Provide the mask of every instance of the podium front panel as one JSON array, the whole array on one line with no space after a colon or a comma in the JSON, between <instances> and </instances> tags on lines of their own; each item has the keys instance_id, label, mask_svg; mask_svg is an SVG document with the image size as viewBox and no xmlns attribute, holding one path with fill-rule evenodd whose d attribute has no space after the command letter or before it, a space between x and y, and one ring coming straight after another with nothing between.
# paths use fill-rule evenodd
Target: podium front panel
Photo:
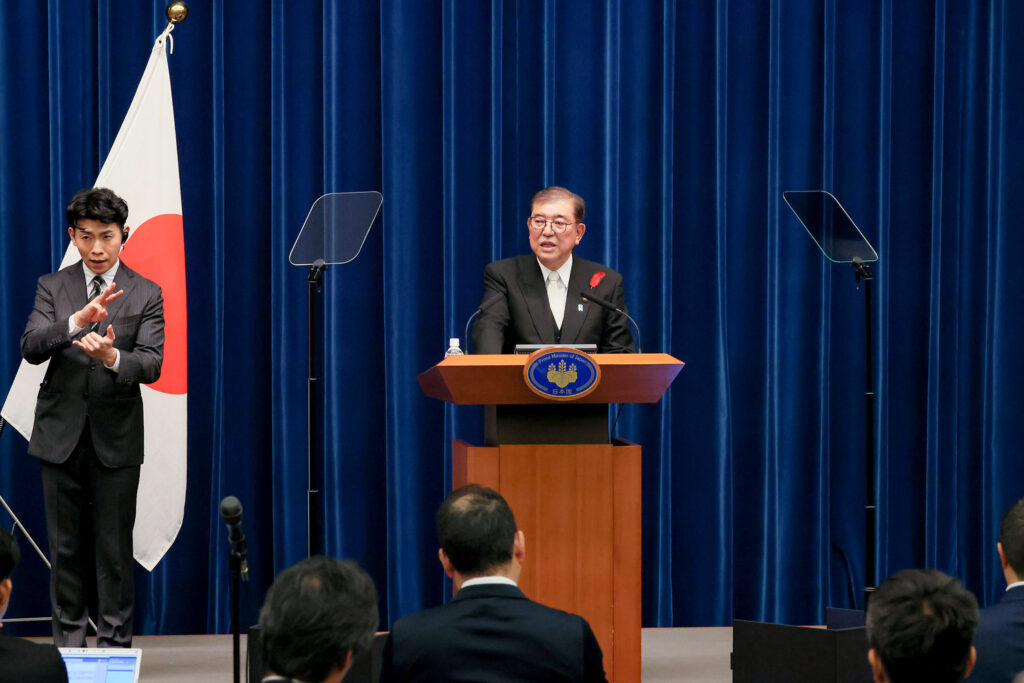
<instances>
[{"instance_id":1,"label":"podium front panel","mask_svg":"<svg viewBox=\"0 0 1024 683\"><path fill-rule=\"evenodd\" d=\"M497 447L475 447L459 440L453 442L453 488L473 482L499 491L508 502L526 539L526 557L519 585L529 598L546 605L582 615L589 623L603 650L605 670L610 680L629 683L640 680L641 596L641 447L632 444L504 445Z\"/></svg>"}]
</instances>

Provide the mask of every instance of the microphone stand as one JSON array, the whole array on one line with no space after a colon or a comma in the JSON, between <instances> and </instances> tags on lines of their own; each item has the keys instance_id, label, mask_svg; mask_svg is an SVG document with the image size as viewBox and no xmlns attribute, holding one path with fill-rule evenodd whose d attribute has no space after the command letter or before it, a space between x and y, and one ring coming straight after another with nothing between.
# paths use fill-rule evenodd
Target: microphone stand
<instances>
[{"instance_id":1,"label":"microphone stand","mask_svg":"<svg viewBox=\"0 0 1024 683\"><path fill-rule=\"evenodd\" d=\"M240 683L240 641L239 602L241 563L241 555L232 549L229 562L229 568L231 576L230 601L232 628L233 662L233 683Z\"/></svg>"}]
</instances>

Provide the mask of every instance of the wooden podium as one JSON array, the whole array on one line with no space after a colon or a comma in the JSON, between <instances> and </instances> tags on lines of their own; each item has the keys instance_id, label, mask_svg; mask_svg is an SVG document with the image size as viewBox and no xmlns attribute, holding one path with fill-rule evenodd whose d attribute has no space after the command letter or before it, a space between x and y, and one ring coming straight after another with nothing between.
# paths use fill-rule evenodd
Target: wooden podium
<instances>
[{"instance_id":1,"label":"wooden podium","mask_svg":"<svg viewBox=\"0 0 1024 683\"><path fill-rule=\"evenodd\" d=\"M528 355L469 355L448 357L417 377L425 395L458 405L486 405L485 446L474 446L456 439L452 448L453 488L474 482L498 490L507 500L526 539L526 560L519 586L534 601L584 616L601 644L606 672L611 682L640 683L641 668L641 446L620 440L608 443L608 403L653 403L659 400L684 364L668 354L593 354L601 370L601 382L590 394L572 401L555 401L533 393L522 377Z\"/></svg>"}]
</instances>

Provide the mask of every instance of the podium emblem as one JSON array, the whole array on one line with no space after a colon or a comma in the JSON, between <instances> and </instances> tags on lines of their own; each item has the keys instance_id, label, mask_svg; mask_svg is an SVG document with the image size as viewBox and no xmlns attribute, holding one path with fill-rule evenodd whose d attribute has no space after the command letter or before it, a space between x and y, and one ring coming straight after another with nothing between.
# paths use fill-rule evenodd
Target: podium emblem
<instances>
[{"instance_id":1,"label":"podium emblem","mask_svg":"<svg viewBox=\"0 0 1024 683\"><path fill-rule=\"evenodd\" d=\"M583 352L564 347L552 347L534 352L527 360L523 370L524 380L531 391L543 397L558 401L571 401L587 395L596 388L600 380L600 368L590 355Z\"/></svg>"}]
</instances>

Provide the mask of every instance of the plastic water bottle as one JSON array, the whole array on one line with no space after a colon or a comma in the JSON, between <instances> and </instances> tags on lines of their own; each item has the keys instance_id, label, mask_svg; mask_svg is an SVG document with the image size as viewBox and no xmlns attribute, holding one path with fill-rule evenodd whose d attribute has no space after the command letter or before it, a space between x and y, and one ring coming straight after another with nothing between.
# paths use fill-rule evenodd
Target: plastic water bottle
<instances>
[{"instance_id":1,"label":"plastic water bottle","mask_svg":"<svg viewBox=\"0 0 1024 683\"><path fill-rule=\"evenodd\" d=\"M464 354L460 347L460 338L450 338L449 342L449 346L445 353L445 357L460 355L464 355Z\"/></svg>"}]
</instances>

